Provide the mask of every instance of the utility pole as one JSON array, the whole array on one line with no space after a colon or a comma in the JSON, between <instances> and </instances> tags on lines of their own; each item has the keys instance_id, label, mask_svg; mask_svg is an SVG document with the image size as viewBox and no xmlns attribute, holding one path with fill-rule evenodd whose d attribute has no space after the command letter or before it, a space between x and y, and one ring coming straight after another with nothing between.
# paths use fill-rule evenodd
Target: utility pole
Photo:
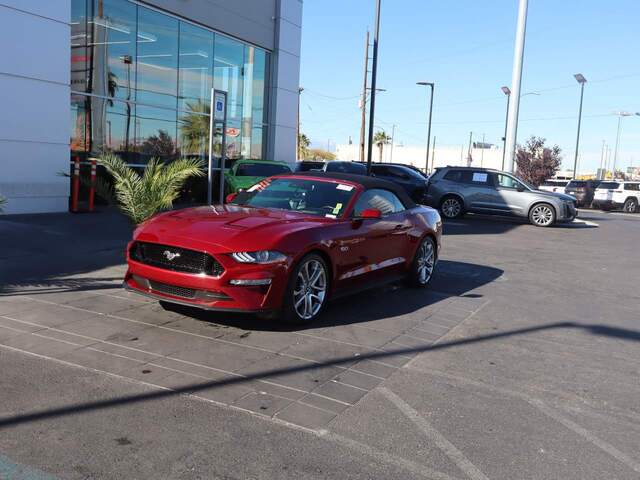
<instances>
[{"instance_id":1,"label":"utility pole","mask_svg":"<svg viewBox=\"0 0 640 480\"><path fill-rule=\"evenodd\" d=\"M364 163L365 159L365 139L366 117L367 89L368 77L369 43L369 32L368 29L366 33L365 48L364 65L363 82L361 104L361 117L360 140L359 160Z\"/></svg>"},{"instance_id":2,"label":"utility pole","mask_svg":"<svg viewBox=\"0 0 640 480\"><path fill-rule=\"evenodd\" d=\"M504 86L501 89L507 98L504 135L502 141L503 139L503 146L502 165L501 170L504 171L505 167L506 140L507 136L507 131L509 115L509 107L511 91L508 86Z\"/></svg>"},{"instance_id":3,"label":"utility pole","mask_svg":"<svg viewBox=\"0 0 640 480\"><path fill-rule=\"evenodd\" d=\"M431 151L432 153L431 166L432 170L434 169L435 165L435 156L436 140L436 136L434 136L433 139L433 146ZM428 171L424 173L427 173L428 175Z\"/></svg>"},{"instance_id":4,"label":"utility pole","mask_svg":"<svg viewBox=\"0 0 640 480\"><path fill-rule=\"evenodd\" d=\"M371 93L369 119L368 144L367 149L367 174L371 176L372 170L372 159L373 139L373 135L375 116L376 78L377 80L377 68L378 46L379 36L380 14L381 0L376 0L375 28L374 32L373 51L372 66L371 89Z\"/></svg>"},{"instance_id":5,"label":"utility pole","mask_svg":"<svg viewBox=\"0 0 640 480\"><path fill-rule=\"evenodd\" d=\"M605 152L606 146L606 142L604 139L602 142L601 158L600 165L600 170L598 173L597 177L598 181L603 179L604 167Z\"/></svg>"},{"instance_id":6,"label":"utility pole","mask_svg":"<svg viewBox=\"0 0 640 480\"><path fill-rule=\"evenodd\" d=\"M574 163L573 174L573 178L576 179L579 148L580 135L582 112L583 102L584 86L587 81L585 77L579 73L574 75L575 78L581 86L580 102L579 107L579 114L577 131L576 144Z\"/></svg>"},{"instance_id":7,"label":"utility pole","mask_svg":"<svg viewBox=\"0 0 640 480\"><path fill-rule=\"evenodd\" d=\"M525 42L528 0L519 0L519 8L516 33L513 66L511 91L510 104L507 130L506 151L506 170L510 172L514 172L514 162L517 136L517 132L522 73L523 59Z\"/></svg>"},{"instance_id":8,"label":"utility pole","mask_svg":"<svg viewBox=\"0 0 640 480\"><path fill-rule=\"evenodd\" d=\"M417 85L424 86L430 86L430 101L429 110L428 125L427 140L426 161L426 165L425 167L427 172L429 169L429 155L430 147L431 131L431 127L433 104L434 89L435 87L434 82L426 82L422 81L417 83Z\"/></svg>"},{"instance_id":9,"label":"utility pole","mask_svg":"<svg viewBox=\"0 0 640 480\"><path fill-rule=\"evenodd\" d=\"M483 167L483 163L485 144L485 135L483 132L482 141L481 158L481 168Z\"/></svg>"},{"instance_id":10,"label":"utility pole","mask_svg":"<svg viewBox=\"0 0 640 480\"><path fill-rule=\"evenodd\" d=\"M469 138L468 151L467 166L471 166L472 162L472 140L473 132L470 132Z\"/></svg>"},{"instance_id":11,"label":"utility pole","mask_svg":"<svg viewBox=\"0 0 640 480\"><path fill-rule=\"evenodd\" d=\"M390 163L393 163L393 151L394 143L395 131L396 125L394 124L393 123L392 128L391 144L390 149Z\"/></svg>"}]
</instances>

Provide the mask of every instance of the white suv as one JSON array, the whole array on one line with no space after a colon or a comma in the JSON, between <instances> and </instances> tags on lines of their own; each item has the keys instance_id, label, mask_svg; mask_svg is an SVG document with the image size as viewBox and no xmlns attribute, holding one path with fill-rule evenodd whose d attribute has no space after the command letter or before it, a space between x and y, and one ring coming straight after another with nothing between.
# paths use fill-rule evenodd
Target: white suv
<instances>
[{"instance_id":1,"label":"white suv","mask_svg":"<svg viewBox=\"0 0 640 480\"><path fill-rule=\"evenodd\" d=\"M619 208L628 213L640 212L640 182L618 181L603 181L595 190L592 206L604 210L610 210Z\"/></svg>"}]
</instances>

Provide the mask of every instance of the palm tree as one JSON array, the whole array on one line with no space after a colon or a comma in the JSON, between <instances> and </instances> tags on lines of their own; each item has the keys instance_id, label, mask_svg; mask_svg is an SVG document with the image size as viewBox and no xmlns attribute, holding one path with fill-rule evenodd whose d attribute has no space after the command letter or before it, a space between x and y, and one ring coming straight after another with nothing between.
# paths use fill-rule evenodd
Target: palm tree
<instances>
[{"instance_id":1,"label":"palm tree","mask_svg":"<svg viewBox=\"0 0 640 480\"><path fill-rule=\"evenodd\" d=\"M115 195L121 210L136 225L140 224L161 210L170 209L174 200L178 197L181 187L188 178L194 176L204 176L203 161L194 159L179 159L166 164L157 158L152 158L146 166L142 175L138 173L118 157L112 154L103 154L98 161L113 176Z\"/></svg>"},{"instance_id":2,"label":"palm tree","mask_svg":"<svg viewBox=\"0 0 640 480\"><path fill-rule=\"evenodd\" d=\"M186 106L189 112L180 118L181 150L185 155L200 155L204 156L208 155L209 118L210 110L210 106L201 100L194 103L187 102Z\"/></svg>"},{"instance_id":3,"label":"palm tree","mask_svg":"<svg viewBox=\"0 0 640 480\"><path fill-rule=\"evenodd\" d=\"M0 195L0 213L4 212L3 211L3 207L6 203L6 198L5 198Z\"/></svg>"},{"instance_id":4,"label":"palm tree","mask_svg":"<svg viewBox=\"0 0 640 480\"><path fill-rule=\"evenodd\" d=\"M309 138L303 133L298 133L298 159L306 159L309 152L309 148L311 143Z\"/></svg>"},{"instance_id":5,"label":"palm tree","mask_svg":"<svg viewBox=\"0 0 640 480\"><path fill-rule=\"evenodd\" d=\"M392 138L386 134L383 130L376 132L374 136L373 141L379 149L379 162L383 162L382 161L383 148L385 144L389 144Z\"/></svg>"}]
</instances>

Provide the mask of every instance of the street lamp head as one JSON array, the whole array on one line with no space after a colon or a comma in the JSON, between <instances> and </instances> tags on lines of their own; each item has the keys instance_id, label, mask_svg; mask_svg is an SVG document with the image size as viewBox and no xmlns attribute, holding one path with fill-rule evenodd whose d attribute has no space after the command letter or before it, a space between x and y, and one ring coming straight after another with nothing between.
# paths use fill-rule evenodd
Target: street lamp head
<instances>
[{"instance_id":1,"label":"street lamp head","mask_svg":"<svg viewBox=\"0 0 640 480\"><path fill-rule=\"evenodd\" d=\"M432 82L425 82L421 81L423 82L418 82L415 84L423 86L429 86L433 87L434 85L434 83Z\"/></svg>"},{"instance_id":2,"label":"street lamp head","mask_svg":"<svg viewBox=\"0 0 640 480\"><path fill-rule=\"evenodd\" d=\"M586 78L580 73L576 73L578 74L574 74L574 76L578 83L583 84L587 82Z\"/></svg>"},{"instance_id":3,"label":"street lamp head","mask_svg":"<svg viewBox=\"0 0 640 480\"><path fill-rule=\"evenodd\" d=\"M501 89L505 95L510 95L511 93L511 91L509 87L507 86L502 86Z\"/></svg>"},{"instance_id":4,"label":"street lamp head","mask_svg":"<svg viewBox=\"0 0 640 480\"><path fill-rule=\"evenodd\" d=\"M629 112L625 111L620 111L615 113L617 114L615 115L622 117L632 116L633 114Z\"/></svg>"}]
</instances>

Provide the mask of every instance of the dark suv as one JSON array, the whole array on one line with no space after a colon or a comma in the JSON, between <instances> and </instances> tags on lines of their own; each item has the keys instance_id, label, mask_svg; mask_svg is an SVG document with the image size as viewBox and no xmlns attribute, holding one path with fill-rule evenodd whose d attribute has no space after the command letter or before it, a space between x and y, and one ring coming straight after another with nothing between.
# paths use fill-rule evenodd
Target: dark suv
<instances>
[{"instance_id":1,"label":"dark suv","mask_svg":"<svg viewBox=\"0 0 640 480\"><path fill-rule=\"evenodd\" d=\"M563 192L576 198L578 207L589 207L594 199L594 194L596 189L601 182L597 180L571 180Z\"/></svg>"},{"instance_id":2,"label":"dark suv","mask_svg":"<svg viewBox=\"0 0 640 480\"><path fill-rule=\"evenodd\" d=\"M375 176L392 182L403 188L415 203L424 203L425 199L427 180L422 174L410 167L399 165L395 165L376 163L372 163L372 172Z\"/></svg>"},{"instance_id":3,"label":"dark suv","mask_svg":"<svg viewBox=\"0 0 640 480\"><path fill-rule=\"evenodd\" d=\"M572 221L577 215L574 197L565 194L540 191L510 173L487 169L464 167L447 167L436 170L429 180L426 197L427 204L439 209L444 218L456 218L467 212L502 215L510 215L527 218L535 226L546 227L562 221Z\"/></svg>"}]
</instances>

